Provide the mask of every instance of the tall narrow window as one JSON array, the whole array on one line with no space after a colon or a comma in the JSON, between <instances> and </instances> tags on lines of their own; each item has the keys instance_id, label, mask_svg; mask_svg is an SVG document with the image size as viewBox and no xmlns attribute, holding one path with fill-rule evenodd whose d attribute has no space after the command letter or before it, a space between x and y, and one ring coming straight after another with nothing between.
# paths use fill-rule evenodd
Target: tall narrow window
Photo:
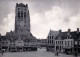
<instances>
[{"instance_id":1,"label":"tall narrow window","mask_svg":"<svg viewBox=\"0 0 80 57\"><path fill-rule=\"evenodd\" d=\"M23 12L21 12L21 17L23 17Z\"/></svg>"},{"instance_id":2,"label":"tall narrow window","mask_svg":"<svg viewBox=\"0 0 80 57\"><path fill-rule=\"evenodd\" d=\"M59 40L58 43L59 45Z\"/></svg>"},{"instance_id":3,"label":"tall narrow window","mask_svg":"<svg viewBox=\"0 0 80 57\"><path fill-rule=\"evenodd\" d=\"M50 39L51 41L51 37L50 35Z\"/></svg>"},{"instance_id":4,"label":"tall narrow window","mask_svg":"<svg viewBox=\"0 0 80 57\"><path fill-rule=\"evenodd\" d=\"M52 38L53 40L53 35Z\"/></svg>"},{"instance_id":5,"label":"tall narrow window","mask_svg":"<svg viewBox=\"0 0 80 57\"><path fill-rule=\"evenodd\" d=\"M51 41L50 39L50 43L51 45Z\"/></svg>"},{"instance_id":6,"label":"tall narrow window","mask_svg":"<svg viewBox=\"0 0 80 57\"><path fill-rule=\"evenodd\" d=\"M63 45L63 40L62 43Z\"/></svg>"},{"instance_id":7,"label":"tall narrow window","mask_svg":"<svg viewBox=\"0 0 80 57\"><path fill-rule=\"evenodd\" d=\"M57 40L56 43L57 45Z\"/></svg>"},{"instance_id":8,"label":"tall narrow window","mask_svg":"<svg viewBox=\"0 0 80 57\"><path fill-rule=\"evenodd\" d=\"M61 40L60 43L61 45Z\"/></svg>"},{"instance_id":9,"label":"tall narrow window","mask_svg":"<svg viewBox=\"0 0 80 57\"><path fill-rule=\"evenodd\" d=\"M49 44L49 39L48 42Z\"/></svg>"},{"instance_id":10,"label":"tall narrow window","mask_svg":"<svg viewBox=\"0 0 80 57\"><path fill-rule=\"evenodd\" d=\"M69 40L68 42L68 47L69 45Z\"/></svg>"},{"instance_id":11,"label":"tall narrow window","mask_svg":"<svg viewBox=\"0 0 80 57\"><path fill-rule=\"evenodd\" d=\"M71 45L72 47L73 43L71 40Z\"/></svg>"},{"instance_id":12,"label":"tall narrow window","mask_svg":"<svg viewBox=\"0 0 80 57\"><path fill-rule=\"evenodd\" d=\"M65 40L65 45L67 45L66 41Z\"/></svg>"},{"instance_id":13,"label":"tall narrow window","mask_svg":"<svg viewBox=\"0 0 80 57\"><path fill-rule=\"evenodd\" d=\"M26 19L26 12L24 12L24 16Z\"/></svg>"},{"instance_id":14,"label":"tall narrow window","mask_svg":"<svg viewBox=\"0 0 80 57\"><path fill-rule=\"evenodd\" d=\"M52 42L53 44L53 39Z\"/></svg>"},{"instance_id":15,"label":"tall narrow window","mask_svg":"<svg viewBox=\"0 0 80 57\"><path fill-rule=\"evenodd\" d=\"M18 13L18 17L20 17L20 10Z\"/></svg>"}]
</instances>

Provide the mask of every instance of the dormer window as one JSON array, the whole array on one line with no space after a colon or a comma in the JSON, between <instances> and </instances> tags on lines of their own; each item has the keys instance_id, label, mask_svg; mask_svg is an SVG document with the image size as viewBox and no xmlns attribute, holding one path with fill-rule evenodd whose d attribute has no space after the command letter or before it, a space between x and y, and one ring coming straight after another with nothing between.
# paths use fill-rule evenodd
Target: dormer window
<instances>
[{"instance_id":1,"label":"dormer window","mask_svg":"<svg viewBox=\"0 0 80 57\"><path fill-rule=\"evenodd\" d=\"M61 40L61 37L58 38Z\"/></svg>"}]
</instances>

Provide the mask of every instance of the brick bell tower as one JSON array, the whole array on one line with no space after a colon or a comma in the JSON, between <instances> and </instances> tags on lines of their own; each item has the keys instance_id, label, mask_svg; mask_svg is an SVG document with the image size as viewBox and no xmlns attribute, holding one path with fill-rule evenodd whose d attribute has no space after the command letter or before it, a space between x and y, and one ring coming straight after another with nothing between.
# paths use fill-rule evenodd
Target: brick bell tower
<instances>
[{"instance_id":1,"label":"brick bell tower","mask_svg":"<svg viewBox=\"0 0 80 57\"><path fill-rule=\"evenodd\" d=\"M20 32L18 33L26 32L30 32L30 18L28 6L27 3L25 6L23 3L17 4L19 3L16 3L15 16L15 32Z\"/></svg>"},{"instance_id":2,"label":"brick bell tower","mask_svg":"<svg viewBox=\"0 0 80 57\"><path fill-rule=\"evenodd\" d=\"M16 3L15 14L15 32L17 36L17 37L19 40L23 40L33 38L35 37L31 36L32 35L30 31L30 18L28 6L26 3L26 5L22 3L18 3L20 4Z\"/></svg>"}]
</instances>

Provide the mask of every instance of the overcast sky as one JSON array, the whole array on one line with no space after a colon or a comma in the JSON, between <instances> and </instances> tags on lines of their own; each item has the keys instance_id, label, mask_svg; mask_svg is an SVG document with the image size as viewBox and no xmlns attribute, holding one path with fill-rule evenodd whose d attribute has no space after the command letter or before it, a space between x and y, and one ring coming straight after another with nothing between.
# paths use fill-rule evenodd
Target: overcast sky
<instances>
[{"instance_id":1,"label":"overcast sky","mask_svg":"<svg viewBox=\"0 0 80 57\"><path fill-rule=\"evenodd\" d=\"M72 32L73 31L77 30L77 28L80 28L80 19L79 21L80 17L80 0L16 0L18 1L14 0L0 0L0 32L3 36L4 35L11 30L14 30L14 26L15 14L15 9L16 3L21 3L28 4L29 9L30 13L30 18L31 22L30 20L31 28L31 32L35 37L40 38L46 38L48 34L50 29L53 30L59 31L57 30L62 29L62 31L67 31L69 27L70 28Z\"/></svg>"}]
</instances>

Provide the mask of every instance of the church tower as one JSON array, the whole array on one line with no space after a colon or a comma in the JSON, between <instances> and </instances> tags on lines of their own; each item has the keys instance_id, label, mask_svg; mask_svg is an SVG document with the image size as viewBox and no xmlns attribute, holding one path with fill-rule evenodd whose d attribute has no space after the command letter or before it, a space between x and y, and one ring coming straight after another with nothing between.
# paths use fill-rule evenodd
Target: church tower
<instances>
[{"instance_id":1,"label":"church tower","mask_svg":"<svg viewBox=\"0 0 80 57\"><path fill-rule=\"evenodd\" d=\"M27 31L25 32L30 32L30 18L28 6L27 3L25 6L23 3L17 4L19 3L16 3L15 16L15 30L16 34L17 32L21 33Z\"/></svg>"},{"instance_id":2,"label":"church tower","mask_svg":"<svg viewBox=\"0 0 80 57\"><path fill-rule=\"evenodd\" d=\"M11 31L11 32L6 35L9 36L9 38L11 38L11 40L15 44L14 47L16 46L15 50L17 50L17 51L24 51L24 50L27 51L27 49L30 47L32 48L31 50L34 48L35 49L37 50L37 46L36 46L37 44L36 43L37 43L37 40L36 37L33 36L32 33L30 32L30 15L29 15L29 9L28 9L28 5L27 4L25 5L23 3L20 3L18 4L18 3L16 3L16 8L15 8L15 31L14 32ZM24 46L25 48L23 48ZM13 45L10 45L13 46ZM10 49L12 50L11 48ZM34 47L32 48L32 47ZM17 48L17 49L16 49Z\"/></svg>"}]
</instances>

